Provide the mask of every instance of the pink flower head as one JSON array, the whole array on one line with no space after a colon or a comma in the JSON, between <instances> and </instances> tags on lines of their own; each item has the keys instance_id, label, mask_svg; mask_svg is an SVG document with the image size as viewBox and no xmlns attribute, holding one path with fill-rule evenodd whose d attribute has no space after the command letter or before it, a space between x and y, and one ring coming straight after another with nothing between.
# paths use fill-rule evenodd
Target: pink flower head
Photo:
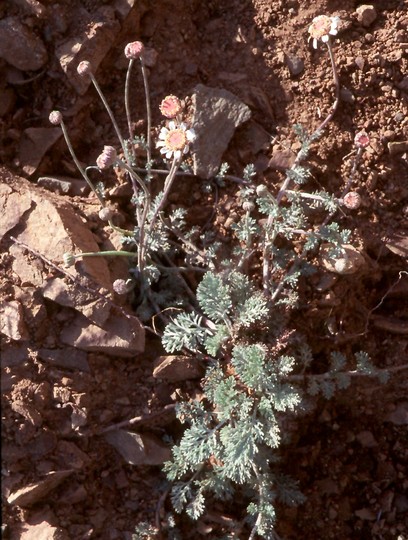
<instances>
[{"instance_id":1,"label":"pink flower head","mask_svg":"<svg viewBox=\"0 0 408 540\"><path fill-rule=\"evenodd\" d=\"M54 110L49 115L49 120L51 124L55 125L59 125L61 124L63 119L60 111Z\"/></svg>"},{"instance_id":2,"label":"pink flower head","mask_svg":"<svg viewBox=\"0 0 408 540\"><path fill-rule=\"evenodd\" d=\"M180 113L182 109L182 105L180 99L173 95L167 95L162 101L159 108L162 114L167 118L172 119L176 117Z\"/></svg>"},{"instance_id":3,"label":"pink flower head","mask_svg":"<svg viewBox=\"0 0 408 540\"><path fill-rule=\"evenodd\" d=\"M84 76L91 73L92 72L92 68L90 62L86 61L82 61L78 64L77 68L77 72L80 76Z\"/></svg>"},{"instance_id":4,"label":"pink flower head","mask_svg":"<svg viewBox=\"0 0 408 540\"><path fill-rule=\"evenodd\" d=\"M365 130L362 130L356 134L354 140L355 145L359 148L365 148L369 145L370 141L369 137Z\"/></svg>"},{"instance_id":5,"label":"pink flower head","mask_svg":"<svg viewBox=\"0 0 408 540\"><path fill-rule=\"evenodd\" d=\"M329 17L325 15L321 15L314 18L308 30L310 35L308 40L313 39L313 47L317 50L318 39L325 43L329 42L330 35L335 35L339 32L337 28L340 21L339 17Z\"/></svg>"},{"instance_id":6,"label":"pink flower head","mask_svg":"<svg viewBox=\"0 0 408 540\"><path fill-rule=\"evenodd\" d=\"M168 128L164 126L161 130L159 136L159 141L156 146L160 148L160 153L165 155L166 159L170 159L173 155L175 159L179 159L189 151L189 143L192 143L196 137L194 130L190 129L183 123L179 124L179 125L172 121L171 121Z\"/></svg>"},{"instance_id":7,"label":"pink flower head","mask_svg":"<svg viewBox=\"0 0 408 540\"><path fill-rule=\"evenodd\" d=\"M128 293L133 287L131 280L118 279L113 282L113 288L114 292L120 295L123 295Z\"/></svg>"},{"instance_id":8,"label":"pink flower head","mask_svg":"<svg viewBox=\"0 0 408 540\"><path fill-rule=\"evenodd\" d=\"M136 59L141 57L144 51L144 47L143 43L139 41L129 43L125 46L124 53L127 59Z\"/></svg>"},{"instance_id":9,"label":"pink flower head","mask_svg":"<svg viewBox=\"0 0 408 540\"><path fill-rule=\"evenodd\" d=\"M358 209L361 205L361 196L356 192L351 191L351 192L346 193L343 198L343 203L346 208L354 210L354 209Z\"/></svg>"},{"instance_id":10,"label":"pink flower head","mask_svg":"<svg viewBox=\"0 0 408 540\"><path fill-rule=\"evenodd\" d=\"M107 169L115 163L117 157L117 153L115 148L111 146L106 146L105 144L103 151L98 157L96 161L96 163L99 169L103 170Z\"/></svg>"}]
</instances>

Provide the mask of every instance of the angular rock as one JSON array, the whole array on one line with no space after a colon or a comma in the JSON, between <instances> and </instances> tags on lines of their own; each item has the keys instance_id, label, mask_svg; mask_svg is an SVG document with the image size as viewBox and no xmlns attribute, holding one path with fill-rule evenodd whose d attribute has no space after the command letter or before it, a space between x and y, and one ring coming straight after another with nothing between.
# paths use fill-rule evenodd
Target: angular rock
<instances>
[{"instance_id":1,"label":"angular rock","mask_svg":"<svg viewBox=\"0 0 408 540\"><path fill-rule=\"evenodd\" d=\"M63 330L60 337L63 342L74 347L87 351L98 352L123 357L131 357L143 351L144 349L144 329L137 317L120 315L112 313L102 328L92 324L89 324L89 320L80 314L67 326Z\"/></svg>"},{"instance_id":2,"label":"angular rock","mask_svg":"<svg viewBox=\"0 0 408 540\"><path fill-rule=\"evenodd\" d=\"M33 185L23 178L11 175L4 169L0 169L0 178L5 177L13 193L3 191L2 206L7 217L5 228L9 230L12 226L17 224L18 215L20 217L21 225L25 225L24 230L16 235L19 240L57 264L63 265L63 256L65 252L85 252L100 251L92 233L76 214L72 206L55 195ZM86 258L78 265L81 274L88 274L91 279L99 285L107 289L111 289L111 280L107 262L101 257L95 258ZM16 212L13 207L18 203L20 197L24 202L28 199L32 205L29 212L23 212L23 208ZM76 266L70 267L70 272L74 277L76 273ZM0 224L3 219L0 213Z\"/></svg>"},{"instance_id":3,"label":"angular rock","mask_svg":"<svg viewBox=\"0 0 408 540\"><path fill-rule=\"evenodd\" d=\"M34 34L30 29L21 23L17 17L7 17L0 21L0 57L7 61L8 63L22 71L35 71L40 69L47 63L47 51L41 39Z\"/></svg>"},{"instance_id":4,"label":"angular rock","mask_svg":"<svg viewBox=\"0 0 408 540\"><path fill-rule=\"evenodd\" d=\"M103 326L110 314L111 306L108 302L100 298L95 299L95 295L64 281L62 278L57 278L49 280L43 288L43 293L44 297L64 306L72 308L80 312L96 325Z\"/></svg>"},{"instance_id":5,"label":"angular rock","mask_svg":"<svg viewBox=\"0 0 408 540\"><path fill-rule=\"evenodd\" d=\"M32 525L28 523L21 524L16 532L18 535L19 540L69 540L66 532L59 528L52 525L46 521L41 522Z\"/></svg>"},{"instance_id":6,"label":"angular rock","mask_svg":"<svg viewBox=\"0 0 408 540\"><path fill-rule=\"evenodd\" d=\"M38 352L39 359L50 365L77 372L90 372L90 367L87 358L87 353L74 348L70 349L66 348L62 349L40 349Z\"/></svg>"},{"instance_id":7,"label":"angular rock","mask_svg":"<svg viewBox=\"0 0 408 540\"><path fill-rule=\"evenodd\" d=\"M285 150L277 149L275 148L270 159L268 164L269 168L283 172L291 168L296 159L296 155L292 151L284 149Z\"/></svg>"},{"instance_id":8,"label":"angular rock","mask_svg":"<svg viewBox=\"0 0 408 540\"><path fill-rule=\"evenodd\" d=\"M41 415L33 405L25 401L16 399L11 402L11 406L12 410L16 412L22 416L31 424L36 427L41 427L43 421Z\"/></svg>"},{"instance_id":9,"label":"angular rock","mask_svg":"<svg viewBox=\"0 0 408 540\"><path fill-rule=\"evenodd\" d=\"M373 5L367 5L363 4L358 7L356 11L358 20L364 27L368 27L375 21L377 17L377 13Z\"/></svg>"},{"instance_id":10,"label":"angular rock","mask_svg":"<svg viewBox=\"0 0 408 540\"><path fill-rule=\"evenodd\" d=\"M46 153L62 135L62 130L58 127L46 127L44 128L28 128L23 132L23 136L20 143L19 158L23 170L28 176L34 174Z\"/></svg>"},{"instance_id":11,"label":"angular rock","mask_svg":"<svg viewBox=\"0 0 408 540\"><path fill-rule=\"evenodd\" d=\"M105 440L115 448L122 456L128 464L135 465L160 465L171 459L171 452L169 447L164 444L161 440L153 435L144 433L142 434L120 430L115 430L104 435Z\"/></svg>"},{"instance_id":12,"label":"angular rock","mask_svg":"<svg viewBox=\"0 0 408 540\"><path fill-rule=\"evenodd\" d=\"M195 360L187 356L179 356L176 355L172 356L162 356L156 359L154 363L153 378L162 379L171 382L175 382L198 378L202 378L204 374L204 368Z\"/></svg>"},{"instance_id":13,"label":"angular rock","mask_svg":"<svg viewBox=\"0 0 408 540\"><path fill-rule=\"evenodd\" d=\"M88 76L82 77L76 71L78 65L81 61L86 60L90 62L94 73L96 72L100 64L110 49L120 29L120 24L115 20L113 8L107 6L101 8L95 12L92 20L89 14L85 9L77 8L79 10L78 14L83 20L88 21L87 29L84 35L82 35L70 38L59 45L56 49L56 55L60 63L61 67L66 74L69 81L80 95L84 94L92 82Z\"/></svg>"},{"instance_id":14,"label":"angular rock","mask_svg":"<svg viewBox=\"0 0 408 540\"><path fill-rule=\"evenodd\" d=\"M403 425L408 426L408 402L402 402L397 405L395 410L390 413L386 416L385 421L393 423L395 425Z\"/></svg>"},{"instance_id":15,"label":"angular rock","mask_svg":"<svg viewBox=\"0 0 408 540\"><path fill-rule=\"evenodd\" d=\"M401 154L407 151L408 151L408 141L397 141L393 142L390 142L387 144L389 152L392 155L396 155Z\"/></svg>"},{"instance_id":16,"label":"angular rock","mask_svg":"<svg viewBox=\"0 0 408 540\"><path fill-rule=\"evenodd\" d=\"M35 483L30 484L22 488L11 494L7 499L8 503L13 506L28 507L36 503L47 495L73 473L73 470L67 470L63 471L53 471L48 474L45 479Z\"/></svg>"},{"instance_id":17,"label":"angular rock","mask_svg":"<svg viewBox=\"0 0 408 540\"><path fill-rule=\"evenodd\" d=\"M26 251L21 245L15 244L10 247L9 252L13 257L12 270L19 278L21 282L21 286L25 289L29 286L39 287L43 286L45 278L44 277L44 265L40 259L36 260L35 259L27 260Z\"/></svg>"},{"instance_id":18,"label":"angular rock","mask_svg":"<svg viewBox=\"0 0 408 540\"><path fill-rule=\"evenodd\" d=\"M217 173L221 162L222 156L227 148L236 128L251 117L251 110L232 93L222 89L207 87L203 85L197 85L194 90L193 98L194 112L192 124L197 134L197 139L194 143L193 154L193 170L195 174L204 178L209 178Z\"/></svg>"},{"instance_id":19,"label":"angular rock","mask_svg":"<svg viewBox=\"0 0 408 540\"><path fill-rule=\"evenodd\" d=\"M33 204L32 200L27 192L21 193L14 192L12 188L5 184L12 181L13 177L4 169L0 167L0 240L17 225L24 214L30 209Z\"/></svg>"},{"instance_id":20,"label":"angular rock","mask_svg":"<svg viewBox=\"0 0 408 540\"><path fill-rule=\"evenodd\" d=\"M24 320L22 305L17 301L0 301L0 333L4 334L12 340L17 341L27 340L29 336Z\"/></svg>"}]
</instances>

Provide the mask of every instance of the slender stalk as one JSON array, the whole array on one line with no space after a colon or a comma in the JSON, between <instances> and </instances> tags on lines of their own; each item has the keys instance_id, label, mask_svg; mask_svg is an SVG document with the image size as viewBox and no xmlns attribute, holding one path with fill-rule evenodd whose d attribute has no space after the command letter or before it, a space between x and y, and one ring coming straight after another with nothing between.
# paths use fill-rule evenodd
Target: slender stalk
<instances>
[{"instance_id":1,"label":"slender stalk","mask_svg":"<svg viewBox=\"0 0 408 540\"><path fill-rule=\"evenodd\" d=\"M142 75L143 79L145 94L146 105L147 127L147 170L149 171L151 163L151 114L150 95L147 72L144 61L143 54L140 58Z\"/></svg>"},{"instance_id":2,"label":"slender stalk","mask_svg":"<svg viewBox=\"0 0 408 540\"><path fill-rule=\"evenodd\" d=\"M133 127L132 126L130 110L129 101L130 76L133 64L134 64L134 59L130 59L126 75L125 88L125 104L126 116L128 124L129 137L130 141L132 141L134 137Z\"/></svg>"},{"instance_id":3,"label":"slender stalk","mask_svg":"<svg viewBox=\"0 0 408 540\"><path fill-rule=\"evenodd\" d=\"M75 259L87 257L113 256L119 256L131 258L135 258L137 253L125 251L121 251L109 250L111 251L93 252L86 252L78 254L72 255Z\"/></svg>"},{"instance_id":4,"label":"slender stalk","mask_svg":"<svg viewBox=\"0 0 408 540\"><path fill-rule=\"evenodd\" d=\"M90 78L109 116L118 138L125 156L127 155L126 151L126 147L122 136L115 118L111 109L98 83L96 79L92 73L89 73Z\"/></svg>"},{"instance_id":5,"label":"slender stalk","mask_svg":"<svg viewBox=\"0 0 408 540\"><path fill-rule=\"evenodd\" d=\"M78 159L72 146L65 124L63 120L61 120L60 124L63 134L65 140L69 151L74 162L77 168L90 188L96 195L102 207L105 207L105 202L100 193L96 189L92 182L89 178L86 172L83 168Z\"/></svg>"}]
</instances>

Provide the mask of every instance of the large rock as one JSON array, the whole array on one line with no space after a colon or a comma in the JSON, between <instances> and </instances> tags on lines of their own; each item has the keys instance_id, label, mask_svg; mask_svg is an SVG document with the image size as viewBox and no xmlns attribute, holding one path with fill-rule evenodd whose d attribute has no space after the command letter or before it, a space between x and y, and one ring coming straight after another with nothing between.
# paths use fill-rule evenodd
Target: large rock
<instances>
[{"instance_id":1,"label":"large rock","mask_svg":"<svg viewBox=\"0 0 408 540\"><path fill-rule=\"evenodd\" d=\"M22 24L17 17L7 17L0 21L0 57L7 61L11 65L23 71L35 71L40 69L47 63L47 51L41 39L34 34L32 30Z\"/></svg>"},{"instance_id":2,"label":"large rock","mask_svg":"<svg viewBox=\"0 0 408 540\"><path fill-rule=\"evenodd\" d=\"M62 135L62 130L58 127L40 127L38 128L28 128L24 130L19 149L19 158L24 172L28 175L34 174L48 150L49 150Z\"/></svg>"},{"instance_id":3,"label":"large rock","mask_svg":"<svg viewBox=\"0 0 408 540\"><path fill-rule=\"evenodd\" d=\"M239 98L227 90L207 87L203 85L197 85L193 95L194 113L192 124L198 136L194 144L193 158L194 162L193 170L196 175L206 178L213 176L218 172L222 157L234 133L235 129L251 118L251 110Z\"/></svg>"}]
</instances>

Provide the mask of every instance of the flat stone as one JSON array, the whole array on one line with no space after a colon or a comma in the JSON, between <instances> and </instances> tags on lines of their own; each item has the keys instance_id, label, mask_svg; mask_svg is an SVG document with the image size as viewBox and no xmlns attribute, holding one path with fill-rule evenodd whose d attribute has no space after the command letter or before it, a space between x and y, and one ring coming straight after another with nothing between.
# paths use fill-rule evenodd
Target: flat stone
<instances>
[{"instance_id":1,"label":"flat stone","mask_svg":"<svg viewBox=\"0 0 408 540\"><path fill-rule=\"evenodd\" d=\"M22 341L27 340L29 336L24 320L23 308L18 301L0 301L0 333L2 333L14 341Z\"/></svg>"},{"instance_id":2,"label":"flat stone","mask_svg":"<svg viewBox=\"0 0 408 540\"><path fill-rule=\"evenodd\" d=\"M41 415L33 405L27 402L22 400L16 399L11 402L11 406L12 410L24 417L30 424L36 427L41 427L43 420Z\"/></svg>"},{"instance_id":3,"label":"flat stone","mask_svg":"<svg viewBox=\"0 0 408 540\"><path fill-rule=\"evenodd\" d=\"M355 273L362 269L367 264L364 257L353 245L342 245L344 252L344 254L334 258L330 253L333 248L330 244L322 244L320 248L320 260L326 270L342 275L346 275Z\"/></svg>"},{"instance_id":4,"label":"flat stone","mask_svg":"<svg viewBox=\"0 0 408 540\"><path fill-rule=\"evenodd\" d=\"M170 356L161 356L155 360L154 364L153 377L157 379L162 379L171 382L175 382L199 378L203 377L204 371L201 365L199 365L197 361L187 356L182 356L172 355Z\"/></svg>"},{"instance_id":5,"label":"flat stone","mask_svg":"<svg viewBox=\"0 0 408 540\"><path fill-rule=\"evenodd\" d=\"M63 134L59 127L41 127L39 128L27 128L24 132L20 143L19 158L23 171L30 176L35 173L43 158L47 152Z\"/></svg>"},{"instance_id":6,"label":"flat stone","mask_svg":"<svg viewBox=\"0 0 408 540\"><path fill-rule=\"evenodd\" d=\"M369 5L363 4L358 7L356 11L358 20L364 27L368 27L375 21L377 17L377 13L373 5Z\"/></svg>"},{"instance_id":7,"label":"flat stone","mask_svg":"<svg viewBox=\"0 0 408 540\"><path fill-rule=\"evenodd\" d=\"M374 437L374 436L371 431L364 430L357 434L356 438L363 448L374 448L378 446L378 444Z\"/></svg>"},{"instance_id":8,"label":"flat stone","mask_svg":"<svg viewBox=\"0 0 408 540\"><path fill-rule=\"evenodd\" d=\"M100 352L122 357L132 357L144 350L144 343L145 339L143 326L136 317L113 314L112 313L102 328L88 322L90 321L82 315L78 314L74 321L64 328L60 336L61 340L68 345L90 352Z\"/></svg>"},{"instance_id":9,"label":"flat stone","mask_svg":"<svg viewBox=\"0 0 408 540\"><path fill-rule=\"evenodd\" d=\"M115 448L122 456L128 464L135 465L161 465L166 461L171 459L171 449L163 443L159 438L153 435L145 433L141 434L122 430L116 430L106 433L104 436L105 440Z\"/></svg>"},{"instance_id":10,"label":"flat stone","mask_svg":"<svg viewBox=\"0 0 408 540\"><path fill-rule=\"evenodd\" d=\"M38 482L30 484L20 489L13 493L7 498L7 502L12 506L29 507L45 497L54 489L63 482L66 478L72 474L73 470L68 470L66 471L53 471L48 474L45 479L41 480Z\"/></svg>"},{"instance_id":11,"label":"flat stone","mask_svg":"<svg viewBox=\"0 0 408 540\"><path fill-rule=\"evenodd\" d=\"M90 372L90 368L87 359L87 353L83 351L73 348L71 349L66 348L62 349L40 349L38 352L39 359L44 362L50 365L77 372Z\"/></svg>"},{"instance_id":12,"label":"flat stone","mask_svg":"<svg viewBox=\"0 0 408 540\"><path fill-rule=\"evenodd\" d=\"M37 183L38 185L56 193L64 195L83 196L89 193L90 189L86 182L83 180L62 176L54 175L56 176L42 176L38 178Z\"/></svg>"},{"instance_id":13,"label":"flat stone","mask_svg":"<svg viewBox=\"0 0 408 540\"><path fill-rule=\"evenodd\" d=\"M41 69L46 63L48 58L46 48L40 38L31 30L20 22L17 17L7 17L0 21L0 57L7 61L8 63L22 71L35 71Z\"/></svg>"},{"instance_id":14,"label":"flat stone","mask_svg":"<svg viewBox=\"0 0 408 540\"><path fill-rule=\"evenodd\" d=\"M408 425L408 402L402 402L397 405L395 410L390 413L386 416L385 421L393 423L395 425Z\"/></svg>"},{"instance_id":15,"label":"flat stone","mask_svg":"<svg viewBox=\"0 0 408 540\"><path fill-rule=\"evenodd\" d=\"M203 85L196 85L192 98L194 107L194 112L192 124L197 134L197 139L194 143L193 150L193 170L196 175L206 178L216 175L219 169L223 155L234 133L235 129L251 118L251 110L239 98L227 90L207 87Z\"/></svg>"},{"instance_id":16,"label":"flat stone","mask_svg":"<svg viewBox=\"0 0 408 540\"><path fill-rule=\"evenodd\" d=\"M3 344L1 353L0 357L1 363L1 368L19 366L29 359L29 352L26 345L19 345L15 344L9 345Z\"/></svg>"},{"instance_id":17,"label":"flat stone","mask_svg":"<svg viewBox=\"0 0 408 540\"><path fill-rule=\"evenodd\" d=\"M65 281L61 278L55 278L47 281L43 289L43 293L44 297L57 303L63 306L72 308L81 313L96 325L103 326L110 314L111 308L111 303L100 298L96 298L95 295L79 287Z\"/></svg>"}]
</instances>

